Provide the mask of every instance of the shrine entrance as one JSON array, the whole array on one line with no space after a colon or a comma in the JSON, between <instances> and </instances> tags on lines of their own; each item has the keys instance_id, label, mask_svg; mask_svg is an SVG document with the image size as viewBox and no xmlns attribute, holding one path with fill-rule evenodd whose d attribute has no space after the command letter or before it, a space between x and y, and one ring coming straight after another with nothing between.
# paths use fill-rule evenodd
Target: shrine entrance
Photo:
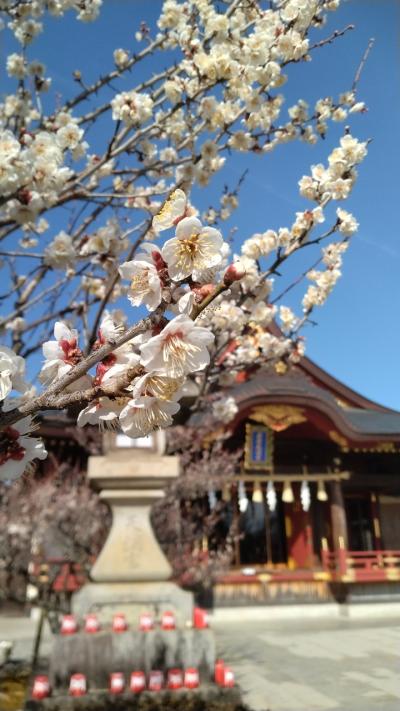
<instances>
[{"instance_id":1,"label":"shrine entrance","mask_svg":"<svg viewBox=\"0 0 400 711\"><path fill-rule=\"evenodd\" d=\"M236 557L235 564L239 566L256 565L262 565L287 564L287 554L284 512L282 503L278 500L276 509L272 512L266 504L264 495L261 501L250 499L245 510L240 512L239 523L240 541L236 551ZM264 493L261 488L260 493Z\"/></svg>"}]
</instances>

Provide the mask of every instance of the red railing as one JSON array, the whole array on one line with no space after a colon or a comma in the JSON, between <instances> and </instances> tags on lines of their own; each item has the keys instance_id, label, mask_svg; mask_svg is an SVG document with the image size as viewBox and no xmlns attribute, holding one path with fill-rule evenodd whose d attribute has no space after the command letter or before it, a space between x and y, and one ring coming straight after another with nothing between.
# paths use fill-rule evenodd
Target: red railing
<instances>
[{"instance_id":1,"label":"red railing","mask_svg":"<svg viewBox=\"0 0 400 711\"><path fill-rule=\"evenodd\" d=\"M345 576L348 580L354 580L360 582L371 582L381 580L391 580L400 579L400 551L391 551L387 550L379 551L349 551L344 549L340 549L334 552L324 550L322 553L322 563L325 571L331 574L333 579L340 579Z\"/></svg>"}]
</instances>

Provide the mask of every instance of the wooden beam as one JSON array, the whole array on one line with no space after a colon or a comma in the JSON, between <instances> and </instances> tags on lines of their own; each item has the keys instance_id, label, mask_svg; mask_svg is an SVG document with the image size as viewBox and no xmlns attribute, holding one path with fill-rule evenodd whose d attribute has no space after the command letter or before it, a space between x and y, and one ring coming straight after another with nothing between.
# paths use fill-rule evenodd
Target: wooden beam
<instances>
[{"instance_id":1,"label":"wooden beam","mask_svg":"<svg viewBox=\"0 0 400 711\"><path fill-rule=\"evenodd\" d=\"M301 482L305 480L310 483L320 481L338 481L350 479L351 472L347 471L338 471L327 473L318 473L314 472L306 474L302 472L294 473L278 473L261 474L258 470L251 474L249 473L233 476L232 479L238 481L244 481L255 482L253 481L266 482L270 481L277 482L283 482L287 481L296 482L296 481Z\"/></svg>"}]
</instances>

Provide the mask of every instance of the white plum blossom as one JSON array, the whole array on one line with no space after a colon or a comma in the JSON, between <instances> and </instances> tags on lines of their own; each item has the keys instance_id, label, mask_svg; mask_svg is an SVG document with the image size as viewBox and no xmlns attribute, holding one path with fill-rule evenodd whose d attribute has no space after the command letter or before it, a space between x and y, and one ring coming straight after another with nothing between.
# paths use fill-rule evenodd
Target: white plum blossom
<instances>
[{"instance_id":1,"label":"white plum blossom","mask_svg":"<svg viewBox=\"0 0 400 711\"><path fill-rule=\"evenodd\" d=\"M80 249L81 256L92 255L97 262L99 257L107 254L108 258L117 256L127 249L129 241L121 236L121 230L116 219L109 219L104 227L97 229L94 233L90 235Z\"/></svg>"},{"instance_id":2,"label":"white plum blossom","mask_svg":"<svg viewBox=\"0 0 400 711\"><path fill-rule=\"evenodd\" d=\"M325 271L311 270L307 275L308 279L315 283L308 287L302 301L303 309L305 313L310 312L314 306L320 306L324 304L328 296L331 292L341 275L342 255L348 248L348 242L343 242L339 243L333 243L323 248L323 262L326 266Z\"/></svg>"},{"instance_id":3,"label":"white plum blossom","mask_svg":"<svg viewBox=\"0 0 400 711\"><path fill-rule=\"evenodd\" d=\"M83 427L88 424L91 425L97 425L99 424L105 427L114 425L118 419L119 415L125 406L129 398L130 397L121 397L111 399L107 397L101 397L89 403L79 414L77 420L78 427Z\"/></svg>"},{"instance_id":4,"label":"white plum blossom","mask_svg":"<svg viewBox=\"0 0 400 711\"><path fill-rule=\"evenodd\" d=\"M39 378L42 383L46 384L50 384L56 379L64 375L81 359L82 355L81 351L78 346L78 331L72 330L63 322L56 322L54 328L54 336L55 340L45 342L42 347L45 360Z\"/></svg>"},{"instance_id":5,"label":"white plum blossom","mask_svg":"<svg viewBox=\"0 0 400 711\"><path fill-rule=\"evenodd\" d=\"M0 345L0 401L3 401L10 393L14 389L20 392L24 392L28 387L28 386L24 378L25 376L25 359L15 354L11 349L6 346Z\"/></svg>"},{"instance_id":6,"label":"white plum blossom","mask_svg":"<svg viewBox=\"0 0 400 711\"><path fill-rule=\"evenodd\" d=\"M163 275L166 271L166 266L161 256L159 249L151 244L146 243L142 245L143 252L138 254L134 260L121 264L119 271L122 277L130 281L127 297L133 306L137 306L144 303L150 312L154 310L159 306L162 297Z\"/></svg>"},{"instance_id":7,"label":"white plum blossom","mask_svg":"<svg viewBox=\"0 0 400 711\"><path fill-rule=\"evenodd\" d=\"M111 380L123 375L131 368L139 364L139 355L133 351L132 344L128 342L115 349L108 355L97 365L95 383L98 384L109 383ZM100 324L99 332L98 345L101 346L107 343L114 343L117 338L125 330L122 324L116 324L111 315L106 312Z\"/></svg>"},{"instance_id":8,"label":"white plum blossom","mask_svg":"<svg viewBox=\"0 0 400 711\"><path fill-rule=\"evenodd\" d=\"M226 424L233 420L238 411L238 407L233 397L229 396L230 397L223 397L213 402L212 407L212 412L215 419L219 422Z\"/></svg>"},{"instance_id":9,"label":"white plum blossom","mask_svg":"<svg viewBox=\"0 0 400 711\"><path fill-rule=\"evenodd\" d=\"M114 50L113 56L115 64L119 69L123 69L129 62L129 55L128 51L121 48L117 48L119 49Z\"/></svg>"},{"instance_id":10,"label":"white plum blossom","mask_svg":"<svg viewBox=\"0 0 400 711\"><path fill-rule=\"evenodd\" d=\"M145 396L131 399L122 411L119 417L119 420L122 431L128 436L134 438L145 436L150 432L157 429L169 427L172 423L174 414L179 411L179 403L172 401L164 400L154 397Z\"/></svg>"},{"instance_id":11,"label":"white plum blossom","mask_svg":"<svg viewBox=\"0 0 400 711\"><path fill-rule=\"evenodd\" d=\"M174 378L156 373L157 372L150 372L136 379L132 386L132 396L135 397L145 396L156 397L162 400L178 401L182 396L182 388L184 381L183 377Z\"/></svg>"},{"instance_id":12,"label":"white plum blossom","mask_svg":"<svg viewBox=\"0 0 400 711\"><path fill-rule=\"evenodd\" d=\"M152 371L175 378L193 372L202 370L210 363L210 356L208 348L214 341L214 336L208 329L197 326L187 315L182 314L172 319L159 335L154 336L140 347L141 357L141 363L148 371Z\"/></svg>"},{"instance_id":13,"label":"white plum blossom","mask_svg":"<svg viewBox=\"0 0 400 711\"><path fill-rule=\"evenodd\" d=\"M65 269L74 265L77 256L72 237L63 231L61 231L45 249L44 252L44 260L45 264L56 269Z\"/></svg>"},{"instance_id":14,"label":"white plum blossom","mask_svg":"<svg viewBox=\"0 0 400 711\"><path fill-rule=\"evenodd\" d=\"M27 64L24 56L16 53L8 55L6 64L7 72L10 77L14 77L18 79L22 79L26 76L27 72Z\"/></svg>"},{"instance_id":15,"label":"white plum blossom","mask_svg":"<svg viewBox=\"0 0 400 711\"><path fill-rule=\"evenodd\" d=\"M59 128L56 135L58 143L62 149L68 149L72 150L77 147L83 135L83 129L79 128L75 123L71 122L66 125Z\"/></svg>"},{"instance_id":16,"label":"white plum blossom","mask_svg":"<svg viewBox=\"0 0 400 711\"><path fill-rule=\"evenodd\" d=\"M269 230L262 234L255 234L244 242L242 246L242 254L251 259L256 260L267 255L277 247L277 235L273 230Z\"/></svg>"},{"instance_id":17,"label":"white plum blossom","mask_svg":"<svg viewBox=\"0 0 400 711\"><path fill-rule=\"evenodd\" d=\"M211 227L203 227L200 220L194 217L189 217L181 220L177 225L175 237L166 241L161 251L162 257L167 264L170 277L178 282L192 275L193 281L200 281L202 272L221 263L223 256L222 248L224 243L219 231Z\"/></svg>"},{"instance_id":18,"label":"white plum blossom","mask_svg":"<svg viewBox=\"0 0 400 711\"><path fill-rule=\"evenodd\" d=\"M11 426L5 428L0 434L0 480L5 481L13 481L22 475L33 460L38 459L42 460L46 458L47 453L41 440L28 436L33 429L31 417L25 417Z\"/></svg>"},{"instance_id":19,"label":"white plum blossom","mask_svg":"<svg viewBox=\"0 0 400 711\"><path fill-rule=\"evenodd\" d=\"M348 212L341 208L337 208L336 214L338 218L339 224L339 232L346 236L350 236L357 232L359 224L352 214Z\"/></svg>"},{"instance_id":20,"label":"white plum blossom","mask_svg":"<svg viewBox=\"0 0 400 711\"><path fill-rule=\"evenodd\" d=\"M146 122L151 117L153 108L153 100L148 94L132 91L119 93L111 100L112 114L112 119L123 121L126 126L138 125Z\"/></svg>"},{"instance_id":21,"label":"white plum blossom","mask_svg":"<svg viewBox=\"0 0 400 711\"><path fill-rule=\"evenodd\" d=\"M152 224L154 229L159 232L176 225L181 219L187 215L188 208L186 195L182 189L176 189L164 204L159 212L153 218Z\"/></svg>"},{"instance_id":22,"label":"white plum blossom","mask_svg":"<svg viewBox=\"0 0 400 711\"><path fill-rule=\"evenodd\" d=\"M285 331L289 331L294 328L297 320L292 310L288 307L284 306L280 306L279 311L279 315L282 325L282 326Z\"/></svg>"}]
</instances>

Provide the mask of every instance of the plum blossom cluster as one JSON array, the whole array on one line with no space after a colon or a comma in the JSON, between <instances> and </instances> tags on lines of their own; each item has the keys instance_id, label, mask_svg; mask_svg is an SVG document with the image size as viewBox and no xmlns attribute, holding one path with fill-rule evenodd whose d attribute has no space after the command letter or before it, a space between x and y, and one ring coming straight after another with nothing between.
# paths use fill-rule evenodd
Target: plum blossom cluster
<instances>
[{"instance_id":1,"label":"plum blossom cluster","mask_svg":"<svg viewBox=\"0 0 400 711\"><path fill-rule=\"evenodd\" d=\"M315 0L235 3L219 10L211 0L166 0L162 5L154 36L144 22L135 36L139 51L117 48L113 55L114 68L88 87L80 70L73 71L80 93L60 106L59 96L48 97L52 112L46 115L37 93L51 88L51 77L46 77L43 63L28 58L28 46L45 26L46 12L58 17L73 9L81 21L95 20L101 8L101 0L61 0L15 3L4 0L0 10L25 51L12 52L7 59L7 74L17 82L15 93L5 96L0 106L0 237L10 237L10 250L17 229L24 230L19 245L28 250L39 245L47 281L54 270L66 270L66 278L74 281L80 298L74 300L74 313L82 318L88 293L101 309L103 299L116 300L121 293L117 278L105 285L120 253L129 247L124 240L104 240L94 269L83 275L85 261L92 261L90 227L96 219L99 206L115 209L119 222L132 221L133 209L138 213L137 231L144 215L151 218L174 185L208 184L216 172L222 169L232 149L263 155L282 143L298 138L312 143L327 132L329 120L337 120L339 112L365 110L353 91L343 93L336 102L330 97L322 99L310 113L303 98L288 110L288 120L282 117L284 98L280 90L288 79L285 68L293 62L311 61L313 47L309 34L323 26L328 13L339 6L338 0ZM130 86L118 91L118 81L146 57L174 49L176 63L139 83L129 78ZM103 114L116 123L115 134L102 154L90 153L90 129ZM237 194L226 192L218 208L210 207L203 221L210 225L227 218L238 206ZM43 214L62 205L75 210L74 229L66 225L54 234ZM92 216L80 217L80 208L85 198L93 208ZM106 87L117 87L113 98L95 100ZM156 229L152 234L147 223L146 240L157 235ZM39 279L33 288L37 294L43 283ZM59 277L55 274L54 289L59 288Z\"/></svg>"},{"instance_id":2,"label":"plum blossom cluster","mask_svg":"<svg viewBox=\"0 0 400 711\"><path fill-rule=\"evenodd\" d=\"M66 114L62 118L60 114L51 131L39 131L33 135L27 132L18 140L9 129L0 130L0 188L3 198L3 214L5 220L14 220L18 224L32 223L41 212L53 206L74 172L64 164L65 152L68 150L73 158L78 159L85 150L85 143L81 141L84 131L79 128L70 115Z\"/></svg>"},{"instance_id":3,"label":"plum blossom cluster","mask_svg":"<svg viewBox=\"0 0 400 711\"><path fill-rule=\"evenodd\" d=\"M32 460L45 458L47 453L41 440L30 436L34 426L30 416L21 419L11 426L6 426L0 434L0 479L13 480L23 473ZM2 412L7 412L17 407L27 401L34 395L34 391L25 379L25 360L5 346L1 344L0 349L0 407ZM15 392L19 393L18 397L13 396Z\"/></svg>"},{"instance_id":4,"label":"plum blossom cluster","mask_svg":"<svg viewBox=\"0 0 400 711\"><path fill-rule=\"evenodd\" d=\"M0 10L8 20L7 24L14 34L19 43L23 46L30 44L36 36L40 34L43 30L43 23L39 21L47 12L56 17L60 17L70 10L75 10L78 19L84 22L96 20L102 4L102 0L50 0L35 0L35 2L14 2L14 0L2 0L0 6Z\"/></svg>"}]
</instances>

